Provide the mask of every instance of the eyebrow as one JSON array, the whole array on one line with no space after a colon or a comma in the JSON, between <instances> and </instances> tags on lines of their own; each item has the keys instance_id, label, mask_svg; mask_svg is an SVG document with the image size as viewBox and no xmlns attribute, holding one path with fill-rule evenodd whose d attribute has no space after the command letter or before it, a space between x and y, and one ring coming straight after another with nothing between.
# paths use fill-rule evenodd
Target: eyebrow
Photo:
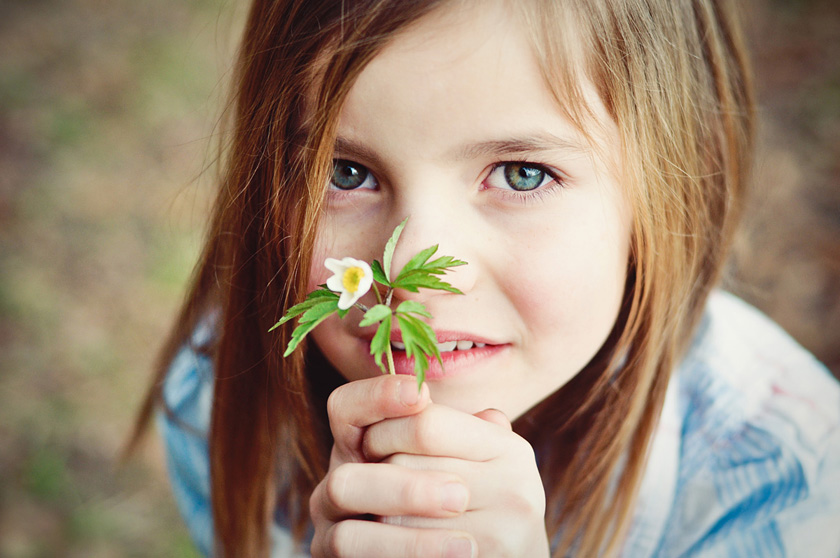
<instances>
[{"instance_id":1,"label":"eyebrow","mask_svg":"<svg viewBox=\"0 0 840 558\"><path fill-rule=\"evenodd\" d=\"M582 144L545 132L540 132L521 136L495 140L490 140L465 144L454 149L452 159L456 161L467 160L490 156L495 156L499 157L539 152L567 152L571 154L578 154L590 153L590 149ZM377 152L360 142L347 138L337 137L334 149L339 156L362 160L375 165L380 165L383 161Z\"/></svg>"},{"instance_id":2,"label":"eyebrow","mask_svg":"<svg viewBox=\"0 0 840 558\"><path fill-rule=\"evenodd\" d=\"M589 152L588 148L579 143L562 138L546 132L542 132L518 137L514 137L505 139L484 141L465 145L455 151L455 159L472 159L490 155L503 156L521 154L533 152L545 152L556 151L580 154Z\"/></svg>"},{"instance_id":3,"label":"eyebrow","mask_svg":"<svg viewBox=\"0 0 840 558\"><path fill-rule=\"evenodd\" d=\"M343 158L348 157L355 159L359 159L363 162L373 164L377 166L381 166L383 162L378 153L374 150L359 142L350 139L338 137L335 141L334 148L334 152Z\"/></svg>"}]
</instances>

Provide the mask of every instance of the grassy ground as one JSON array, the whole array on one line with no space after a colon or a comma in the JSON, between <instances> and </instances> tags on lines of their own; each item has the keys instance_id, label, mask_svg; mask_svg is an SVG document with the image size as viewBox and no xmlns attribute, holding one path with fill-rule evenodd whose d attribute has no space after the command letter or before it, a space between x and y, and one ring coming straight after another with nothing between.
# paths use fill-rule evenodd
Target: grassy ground
<instances>
[{"instance_id":1,"label":"grassy ground","mask_svg":"<svg viewBox=\"0 0 840 558\"><path fill-rule=\"evenodd\" d=\"M0 256L0 556L12 558L51 556L194 556L169 494L157 445L150 443L143 455L122 470L113 461L146 386L152 358L177 305L197 250L212 179L195 180L206 160L223 79L230 61L239 7L222 0L128 2L124 0L9 0L0 6ZM763 127L756 194L745 234L740 237L733 266L736 290L767 311L840 374L840 43L840 10L832 0L755 2L757 9L749 24L756 48Z\"/></svg>"},{"instance_id":2,"label":"grassy ground","mask_svg":"<svg viewBox=\"0 0 840 558\"><path fill-rule=\"evenodd\" d=\"M196 180L205 159L222 76L229 59L231 8L210 0L186 2L147 1L39 0L2 3L0 20L0 182L0 468L0 556L192 556L190 544L167 490L158 449L151 443L146 455L124 469L116 469L114 458L147 383L149 367L164 330L177 305L196 253L210 185Z\"/></svg>"}]
</instances>

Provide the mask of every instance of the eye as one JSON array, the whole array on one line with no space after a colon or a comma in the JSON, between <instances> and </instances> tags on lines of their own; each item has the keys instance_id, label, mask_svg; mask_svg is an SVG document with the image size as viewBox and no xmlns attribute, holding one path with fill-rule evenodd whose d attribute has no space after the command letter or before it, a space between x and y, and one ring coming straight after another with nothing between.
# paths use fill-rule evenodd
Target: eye
<instances>
[{"instance_id":1,"label":"eye","mask_svg":"<svg viewBox=\"0 0 840 558\"><path fill-rule=\"evenodd\" d=\"M499 163L490 173L485 181L488 186L503 189L511 189L520 192L527 192L535 190L556 180L553 173L541 165L520 162Z\"/></svg>"},{"instance_id":2,"label":"eye","mask_svg":"<svg viewBox=\"0 0 840 558\"><path fill-rule=\"evenodd\" d=\"M364 166L349 160L339 159L335 159L334 162L332 177L330 181L331 185L340 190L371 189L375 189L377 186L376 180L370 171Z\"/></svg>"}]
</instances>

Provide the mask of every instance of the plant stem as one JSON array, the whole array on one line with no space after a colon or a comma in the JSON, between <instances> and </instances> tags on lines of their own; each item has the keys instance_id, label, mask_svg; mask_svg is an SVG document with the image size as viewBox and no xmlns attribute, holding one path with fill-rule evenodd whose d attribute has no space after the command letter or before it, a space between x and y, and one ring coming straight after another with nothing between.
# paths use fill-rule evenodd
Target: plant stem
<instances>
[{"instance_id":1,"label":"plant stem","mask_svg":"<svg viewBox=\"0 0 840 558\"><path fill-rule=\"evenodd\" d=\"M390 333L389 336L389 341L387 345L386 353L388 365L389 372L391 375L395 375L395 368L390 340Z\"/></svg>"}]
</instances>

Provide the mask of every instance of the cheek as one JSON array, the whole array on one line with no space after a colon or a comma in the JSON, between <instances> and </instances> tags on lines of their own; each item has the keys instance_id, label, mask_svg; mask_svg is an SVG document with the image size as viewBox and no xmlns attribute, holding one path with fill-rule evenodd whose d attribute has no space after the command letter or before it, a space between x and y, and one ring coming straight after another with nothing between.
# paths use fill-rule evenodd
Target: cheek
<instances>
[{"instance_id":1,"label":"cheek","mask_svg":"<svg viewBox=\"0 0 840 558\"><path fill-rule=\"evenodd\" d=\"M613 325L623 298L630 236L614 223L611 228L582 226L553 235L546 236L551 242L531 243L528 250L522 250L507 264L508 269L527 270L515 284L508 285L508 295L513 299L528 329L544 336L550 331L567 339L604 339Z\"/></svg>"},{"instance_id":2,"label":"cheek","mask_svg":"<svg viewBox=\"0 0 840 558\"><path fill-rule=\"evenodd\" d=\"M328 251L322 242L316 242L313 252L313 256L309 272L307 287L307 293L318 288L318 285L324 284L331 275L330 271L324 266L324 262L328 256Z\"/></svg>"}]
</instances>

